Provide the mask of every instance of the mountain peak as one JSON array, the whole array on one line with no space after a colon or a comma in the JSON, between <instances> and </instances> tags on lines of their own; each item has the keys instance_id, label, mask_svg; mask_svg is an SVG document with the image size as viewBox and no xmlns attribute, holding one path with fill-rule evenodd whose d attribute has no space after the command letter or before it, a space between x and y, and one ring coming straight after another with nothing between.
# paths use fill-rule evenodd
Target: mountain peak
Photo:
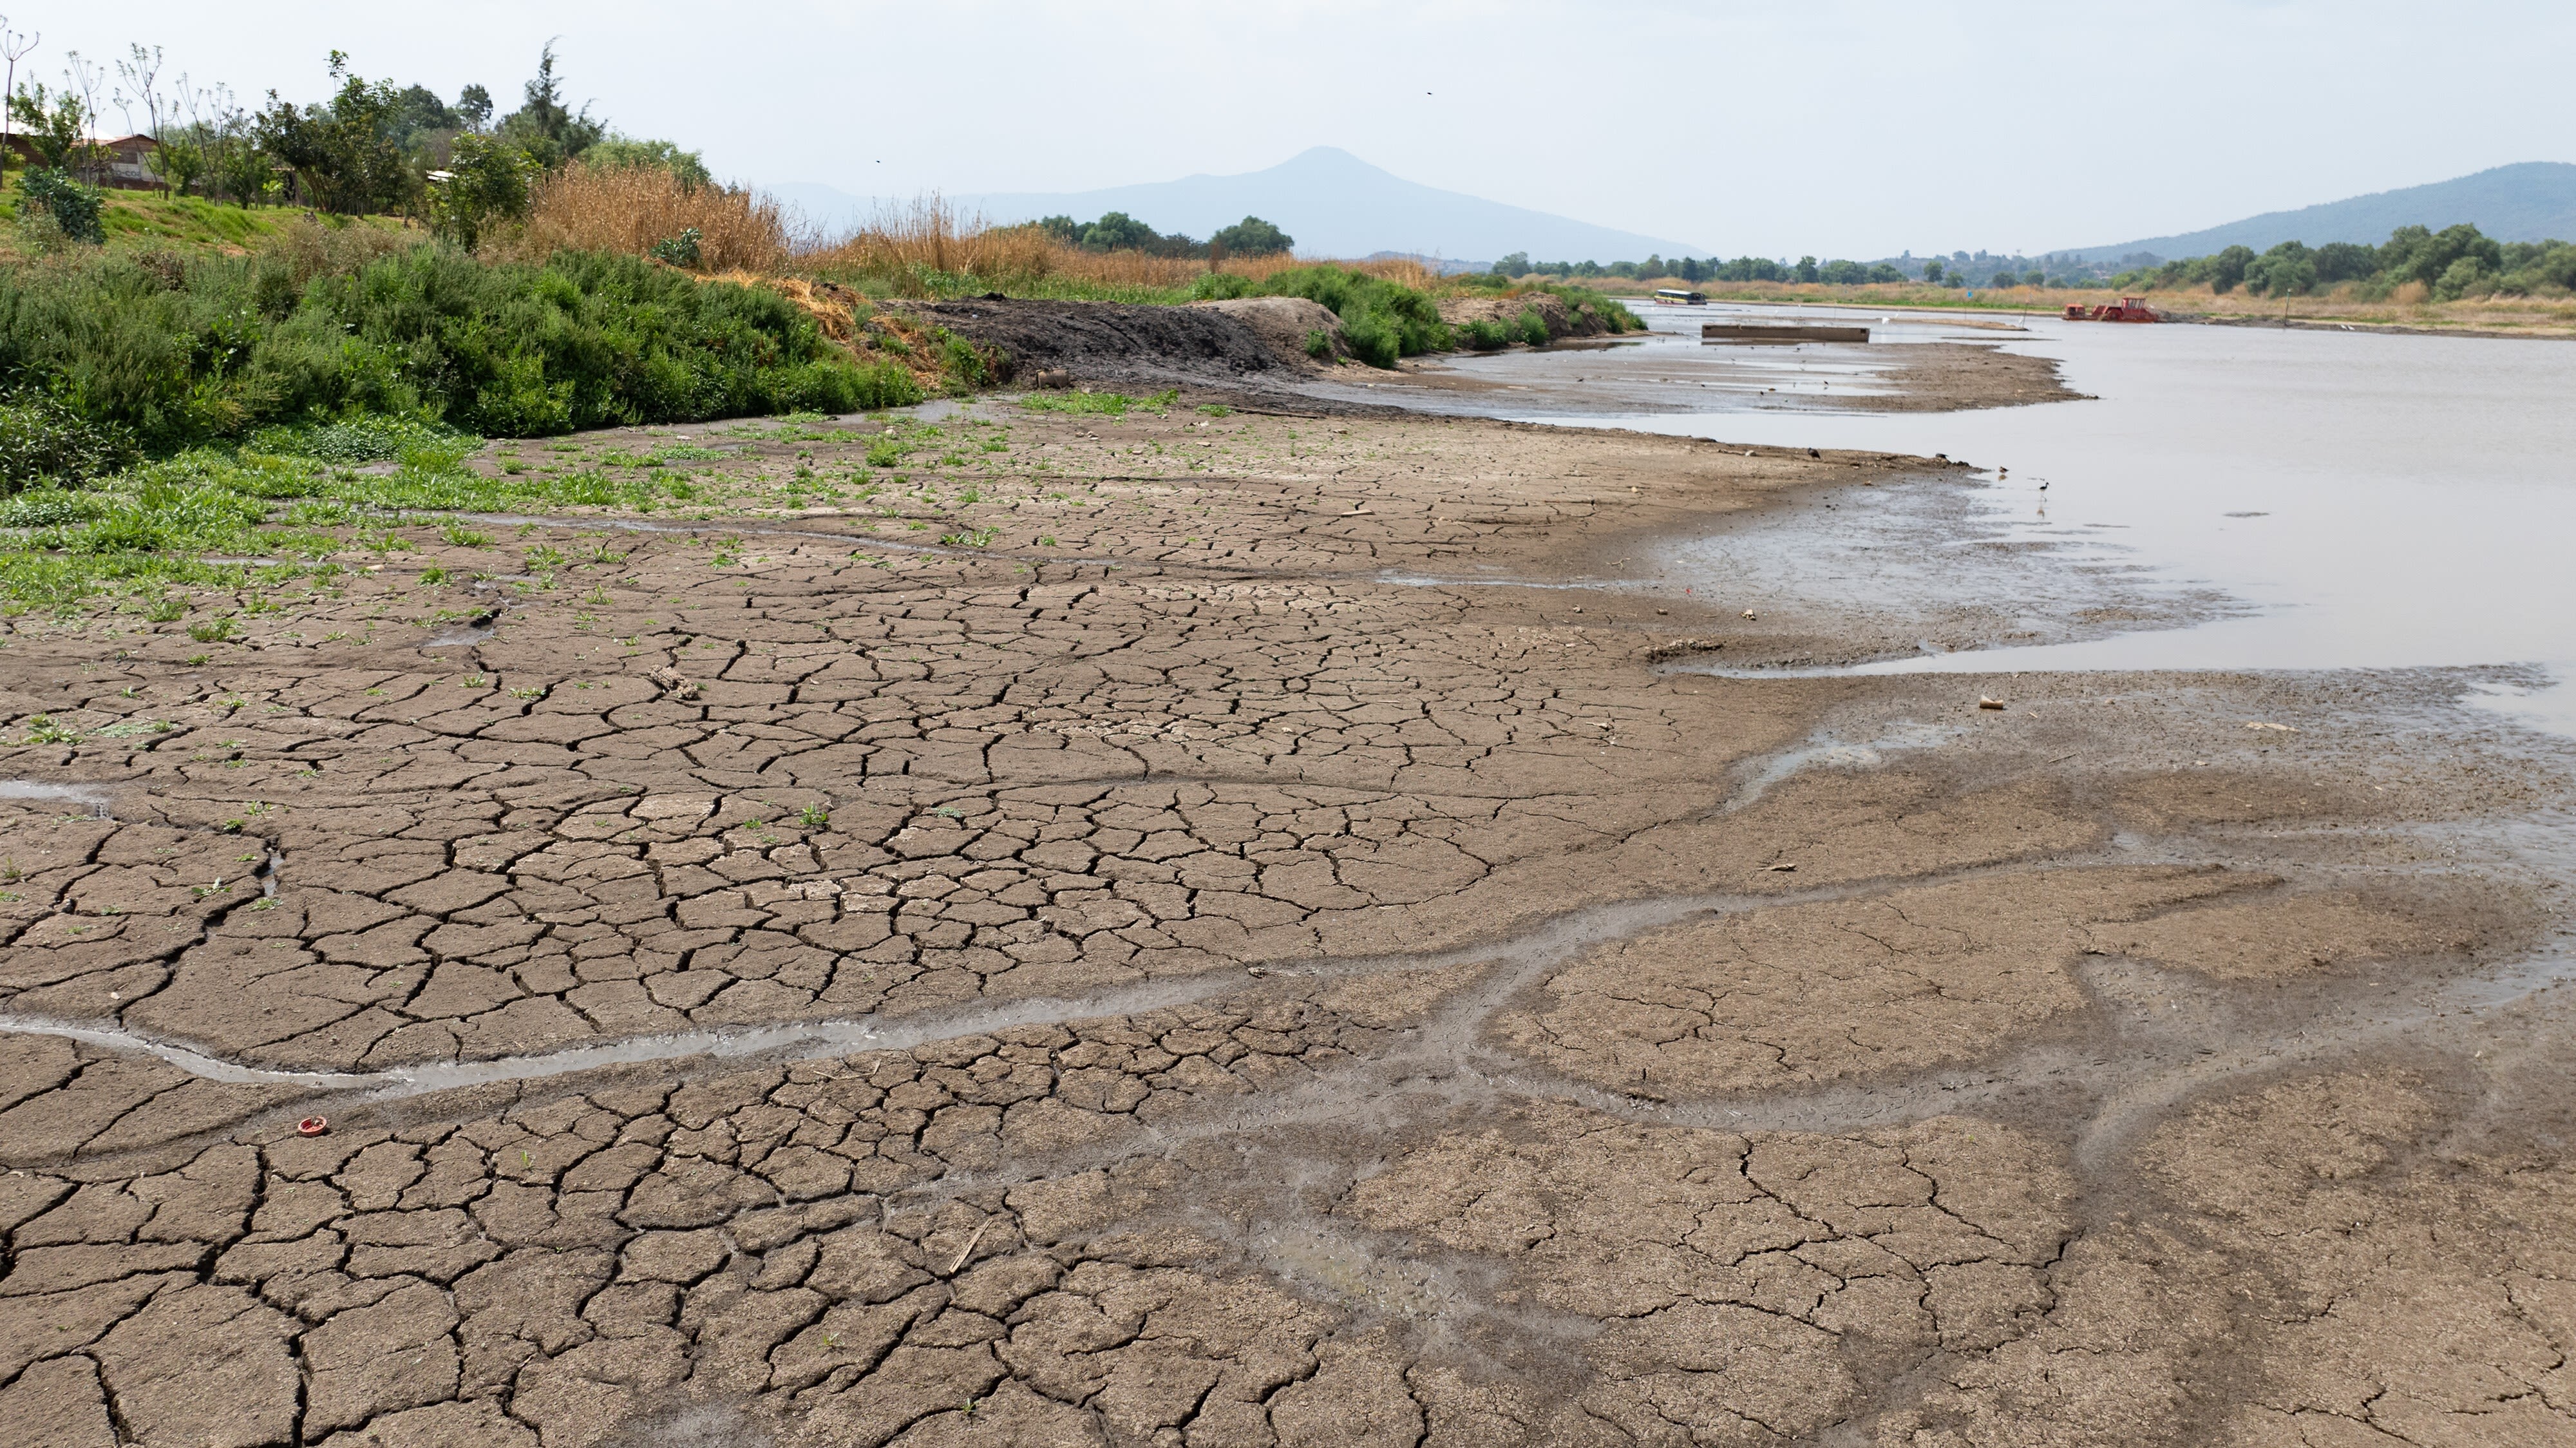
<instances>
[{"instance_id":1,"label":"mountain peak","mask_svg":"<svg viewBox=\"0 0 2576 1448\"><path fill-rule=\"evenodd\" d=\"M2534 161L2504 165L2445 181L2363 195L2293 210L2267 213L2199 231L2072 251L2089 259L2113 259L2143 251L2167 258L2212 254L2231 245L2245 245L2259 252L2291 239L2315 246L2336 242L2379 244L2398 226L2421 225L2437 230L2462 222L2478 225L2485 234L2504 241L2576 239L2576 164Z\"/></svg>"},{"instance_id":2,"label":"mountain peak","mask_svg":"<svg viewBox=\"0 0 2576 1448\"><path fill-rule=\"evenodd\" d=\"M1107 211L1121 211L1163 231L1205 236L1250 215L1268 219L1295 237L1298 254L1313 257L1358 257L1393 252L1486 262L1517 250L1544 260L1636 260L1651 254L1702 254L1702 248L1425 186L1395 175L1340 147L1318 144L1263 170L1227 175L1204 175L1076 193L1013 193L951 196L951 201L1000 225L1058 214L1089 220ZM863 199L810 183L769 187L825 228L855 226L872 208Z\"/></svg>"}]
</instances>

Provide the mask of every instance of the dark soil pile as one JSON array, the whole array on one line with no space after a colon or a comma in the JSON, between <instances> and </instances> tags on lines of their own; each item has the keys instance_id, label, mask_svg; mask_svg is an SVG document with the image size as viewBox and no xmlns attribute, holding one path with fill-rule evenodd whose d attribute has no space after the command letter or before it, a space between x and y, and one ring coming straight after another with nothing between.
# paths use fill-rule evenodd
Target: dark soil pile
<instances>
[{"instance_id":1,"label":"dark soil pile","mask_svg":"<svg viewBox=\"0 0 2576 1448\"><path fill-rule=\"evenodd\" d=\"M1024 383L1043 371L1061 370L1081 384L1173 386L1237 389L1258 375L1280 369L1283 363L1256 333L1235 319L1207 309L1088 302L986 298L914 305L905 309L981 345L999 348L1011 358L1015 379Z\"/></svg>"}]
</instances>

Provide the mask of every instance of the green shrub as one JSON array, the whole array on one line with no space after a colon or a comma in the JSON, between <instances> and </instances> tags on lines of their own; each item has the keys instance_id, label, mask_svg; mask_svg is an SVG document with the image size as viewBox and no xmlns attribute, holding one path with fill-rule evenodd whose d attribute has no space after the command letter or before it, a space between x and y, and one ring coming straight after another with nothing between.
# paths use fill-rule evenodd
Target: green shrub
<instances>
[{"instance_id":1,"label":"green shrub","mask_svg":"<svg viewBox=\"0 0 2576 1448\"><path fill-rule=\"evenodd\" d=\"M1305 350L1309 356L1319 361L1331 362L1335 354L1332 337L1326 330L1314 329L1307 332L1304 344Z\"/></svg>"},{"instance_id":2,"label":"green shrub","mask_svg":"<svg viewBox=\"0 0 2576 1448\"><path fill-rule=\"evenodd\" d=\"M1513 325L1517 339L1531 346L1544 346L1552 339L1543 314L1535 308L1524 308Z\"/></svg>"},{"instance_id":3,"label":"green shrub","mask_svg":"<svg viewBox=\"0 0 2576 1448\"><path fill-rule=\"evenodd\" d=\"M1513 338L1513 333L1497 322L1480 319L1469 322L1460 330L1464 344L1471 349L1481 351L1498 350L1508 345Z\"/></svg>"},{"instance_id":4,"label":"green shrub","mask_svg":"<svg viewBox=\"0 0 2576 1448\"><path fill-rule=\"evenodd\" d=\"M23 174L20 183L23 203L49 211L64 238L74 241L100 245L105 242L101 193L58 169L40 169Z\"/></svg>"},{"instance_id":5,"label":"green shrub","mask_svg":"<svg viewBox=\"0 0 2576 1448\"><path fill-rule=\"evenodd\" d=\"M1373 366L1392 367L1401 356L1448 350L1454 345L1454 332L1439 319L1436 305L1428 295L1385 279L1326 264L1278 271L1258 284L1260 294L1304 296L1323 305L1340 317L1351 353Z\"/></svg>"},{"instance_id":6,"label":"green shrub","mask_svg":"<svg viewBox=\"0 0 2576 1448\"><path fill-rule=\"evenodd\" d=\"M133 441L120 427L87 421L58 400L36 393L0 402L0 493L13 493L43 481L80 482L116 471L135 457Z\"/></svg>"},{"instance_id":7,"label":"green shrub","mask_svg":"<svg viewBox=\"0 0 2576 1448\"><path fill-rule=\"evenodd\" d=\"M702 231L696 227L685 227L675 236L658 241L650 248L651 255L662 262L687 269L695 269L702 264Z\"/></svg>"},{"instance_id":8,"label":"green shrub","mask_svg":"<svg viewBox=\"0 0 2576 1448\"><path fill-rule=\"evenodd\" d=\"M417 245L386 255L275 252L251 258L203 257L169 268L111 255L76 266L0 270L0 375L38 383L90 421L125 427L156 451L244 435L268 425L323 423L365 414L416 418L486 435L533 436L589 428L796 411L836 413L920 402L923 393L894 363L852 364L791 301L765 288L707 281L630 256L563 251L543 264L486 264L445 245Z\"/></svg>"},{"instance_id":9,"label":"green shrub","mask_svg":"<svg viewBox=\"0 0 2576 1448\"><path fill-rule=\"evenodd\" d=\"M941 370L953 390L962 394L970 392L986 384L990 376L985 359L969 342L942 329L934 334L939 347Z\"/></svg>"}]
</instances>

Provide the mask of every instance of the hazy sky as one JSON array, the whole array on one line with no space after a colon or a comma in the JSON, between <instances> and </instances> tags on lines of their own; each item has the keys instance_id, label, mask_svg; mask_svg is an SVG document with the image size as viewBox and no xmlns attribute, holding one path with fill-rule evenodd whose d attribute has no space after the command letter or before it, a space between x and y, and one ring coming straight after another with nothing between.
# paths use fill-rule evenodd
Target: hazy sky
<instances>
[{"instance_id":1,"label":"hazy sky","mask_svg":"<svg viewBox=\"0 0 2576 1448\"><path fill-rule=\"evenodd\" d=\"M755 182L820 181L864 194L1063 190L1262 168L1315 144L1339 145L1408 179L1737 254L1856 256L1985 248L2001 252L2116 242L2528 160L2576 160L2576 92L2563 70L2576 45L2576 6L2559 0L2383 4L2365 0L2176 0L2163 6L1853 0L1711 4L1272 0L1262 4L788 3L717 7L660 0L381 6L282 0L0 1L13 29L43 31L43 46L19 71L55 80L69 49L103 60L136 40L164 47L171 71L309 100L324 93L326 51L346 49L363 72L453 92L480 80L508 107L550 35L571 91L623 129L700 149L718 174Z\"/></svg>"}]
</instances>

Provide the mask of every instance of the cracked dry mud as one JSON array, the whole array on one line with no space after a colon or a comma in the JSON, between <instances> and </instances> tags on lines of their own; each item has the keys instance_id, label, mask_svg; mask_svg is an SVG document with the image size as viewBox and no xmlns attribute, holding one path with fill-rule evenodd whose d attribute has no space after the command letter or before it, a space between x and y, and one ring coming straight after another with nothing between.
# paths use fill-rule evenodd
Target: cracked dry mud
<instances>
[{"instance_id":1,"label":"cracked dry mud","mask_svg":"<svg viewBox=\"0 0 2576 1448\"><path fill-rule=\"evenodd\" d=\"M557 518L462 544L423 524L209 647L128 616L14 622L5 647L9 754L7 790L0 1005L0 1442L87 1445L1769 1444L2528 1443L2576 1441L2565 1010L2544 990L2564 761L2461 708L2449 676L2025 678L1999 713L1955 679L1715 678L1671 666L1905 648L1902 630L1761 615L1761 599L1594 586L1647 545L1837 486L1917 487L1933 465L1451 421L1135 415L945 425L1000 446L909 471L901 505L774 506L855 472L877 424L754 430L704 479L733 517Z\"/></svg>"}]
</instances>

